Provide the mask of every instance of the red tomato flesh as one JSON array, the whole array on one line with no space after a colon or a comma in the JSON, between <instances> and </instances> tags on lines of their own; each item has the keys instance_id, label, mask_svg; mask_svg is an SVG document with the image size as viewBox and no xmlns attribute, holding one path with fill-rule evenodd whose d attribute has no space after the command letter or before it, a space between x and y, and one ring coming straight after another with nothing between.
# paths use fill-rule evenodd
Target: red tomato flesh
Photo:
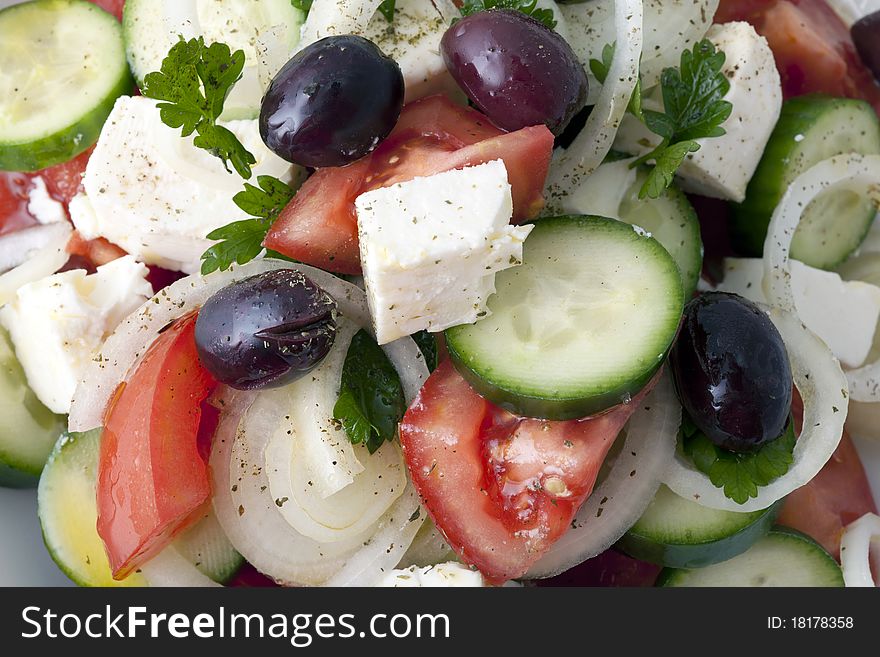
<instances>
[{"instance_id":1,"label":"red tomato flesh","mask_svg":"<svg viewBox=\"0 0 880 657\"><path fill-rule=\"evenodd\" d=\"M848 28L825 0L722 0L714 20L718 23L740 20L748 21L766 38L776 60L786 98L815 92L835 96L865 99L880 113L880 87L857 53Z\"/></svg>"},{"instance_id":2,"label":"red tomato flesh","mask_svg":"<svg viewBox=\"0 0 880 657\"><path fill-rule=\"evenodd\" d=\"M161 549L177 532L186 527L211 494L207 463L199 449L199 429L203 402L217 385L198 360L194 337L196 315L192 314L177 321L157 338L107 411L101 443L97 491L98 515L97 529L104 543L115 578L122 578Z\"/></svg>"},{"instance_id":3,"label":"red tomato flesh","mask_svg":"<svg viewBox=\"0 0 880 657\"><path fill-rule=\"evenodd\" d=\"M121 21L122 17L125 0L88 0L97 5L106 11L112 14Z\"/></svg>"},{"instance_id":4,"label":"red tomato flesh","mask_svg":"<svg viewBox=\"0 0 880 657\"><path fill-rule=\"evenodd\" d=\"M392 134L372 153L349 166L319 169L307 180L270 230L264 243L266 247L302 262L340 273L360 274L355 198L364 192L420 177L483 163L500 158L504 160L512 188L514 203L513 223L517 223L535 216L543 205L542 192L552 153L553 134L543 125L506 133L493 126L478 112L455 104L444 96L432 96L406 105Z\"/></svg>"},{"instance_id":5,"label":"red tomato flesh","mask_svg":"<svg viewBox=\"0 0 880 657\"><path fill-rule=\"evenodd\" d=\"M444 362L433 372L406 413L400 425L400 437L410 474L431 516L453 548L465 562L478 568L492 583L521 577L569 527L571 520L592 489L600 467L616 437L636 407L641 395L630 404L620 406L594 418L569 421L551 421L519 417L495 406L476 394L448 361Z\"/></svg>"}]
</instances>

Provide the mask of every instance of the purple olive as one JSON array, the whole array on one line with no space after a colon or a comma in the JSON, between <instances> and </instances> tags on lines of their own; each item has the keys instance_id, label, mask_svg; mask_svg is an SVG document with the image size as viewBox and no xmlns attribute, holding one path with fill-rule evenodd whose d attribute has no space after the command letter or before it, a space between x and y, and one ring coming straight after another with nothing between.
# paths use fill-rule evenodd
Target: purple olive
<instances>
[{"instance_id":1,"label":"purple olive","mask_svg":"<svg viewBox=\"0 0 880 657\"><path fill-rule=\"evenodd\" d=\"M201 362L218 381L234 388L246 390L281 386L297 379L315 367L330 351L336 335L336 304L332 297L300 272L283 269L263 273L240 281L220 290L207 301L199 313L195 330L196 345Z\"/></svg>"},{"instance_id":2,"label":"purple olive","mask_svg":"<svg viewBox=\"0 0 880 657\"><path fill-rule=\"evenodd\" d=\"M710 292L697 297L685 307L682 328L670 355L672 373L682 405L698 428L716 445L733 451L744 452L752 451L782 434L789 417L792 398L792 376L786 349L779 332L764 312L751 302L738 295L720 292Z\"/></svg>"},{"instance_id":3,"label":"purple olive","mask_svg":"<svg viewBox=\"0 0 880 657\"><path fill-rule=\"evenodd\" d=\"M872 72L876 80L880 80L880 10L863 17L851 26L851 36L861 59Z\"/></svg>"},{"instance_id":4,"label":"purple olive","mask_svg":"<svg viewBox=\"0 0 880 657\"><path fill-rule=\"evenodd\" d=\"M583 67L567 42L558 34L541 23L518 11L506 10L489 10L473 14L453 24L445 33L441 42L441 51L448 70L474 104L502 129L512 131L529 126L544 124L558 137L570 121L587 103L588 80Z\"/></svg>"},{"instance_id":5,"label":"purple olive","mask_svg":"<svg viewBox=\"0 0 880 657\"><path fill-rule=\"evenodd\" d=\"M394 128L402 108L404 97L404 79L398 64L369 40L352 34L324 38L308 46L294 56L273 79L262 102L259 124L261 135L268 148L284 159L306 167L332 167L345 165L371 152Z\"/></svg>"}]
</instances>

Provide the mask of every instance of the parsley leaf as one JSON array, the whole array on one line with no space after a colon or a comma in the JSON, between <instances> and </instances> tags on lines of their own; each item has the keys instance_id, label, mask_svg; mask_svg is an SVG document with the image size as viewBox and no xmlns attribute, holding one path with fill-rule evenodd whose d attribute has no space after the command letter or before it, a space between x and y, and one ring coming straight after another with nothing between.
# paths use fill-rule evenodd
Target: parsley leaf
<instances>
[{"instance_id":1,"label":"parsley leaf","mask_svg":"<svg viewBox=\"0 0 880 657\"><path fill-rule=\"evenodd\" d=\"M753 497L757 497L759 487L767 485L787 472L793 460L793 451L796 441L793 424L790 418L787 428L779 438L765 444L754 453L736 453L718 447L701 432L693 428L691 432L683 421L682 434L682 444L684 451L691 459L698 470L708 475L713 485L723 489L725 496L741 505Z\"/></svg>"},{"instance_id":2,"label":"parsley leaf","mask_svg":"<svg viewBox=\"0 0 880 657\"><path fill-rule=\"evenodd\" d=\"M306 14L308 14L312 4L313 0L291 0L292 5L296 9L298 9Z\"/></svg>"},{"instance_id":3,"label":"parsley leaf","mask_svg":"<svg viewBox=\"0 0 880 657\"><path fill-rule=\"evenodd\" d=\"M372 454L386 441L394 440L398 424L407 408L399 376L384 352L365 330L360 330L353 338L344 362L339 397L333 409L333 418L341 423L352 444L364 444Z\"/></svg>"},{"instance_id":4,"label":"parsley leaf","mask_svg":"<svg viewBox=\"0 0 880 657\"><path fill-rule=\"evenodd\" d=\"M394 14L395 10L396 0L383 0L383 2L379 5L378 10L383 16L389 24L393 23L394 19Z\"/></svg>"},{"instance_id":5,"label":"parsley leaf","mask_svg":"<svg viewBox=\"0 0 880 657\"><path fill-rule=\"evenodd\" d=\"M195 132L194 145L210 152L222 160L228 172L230 164L245 179L251 178L251 167L256 161L230 130L216 124L222 113L225 101L231 89L241 76L245 61L244 51L232 52L226 44L216 42L206 46L203 37L187 41L182 38L170 50L161 65L160 71L148 73L145 77L142 92L144 96L161 101L158 105L162 122L172 128L181 129L182 137L188 137Z\"/></svg>"},{"instance_id":6,"label":"parsley leaf","mask_svg":"<svg viewBox=\"0 0 880 657\"><path fill-rule=\"evenodd\" d=\"M238 192L233 198L235 204L254 218L234 222L217 229L207 235L208 239L221 241L207 249L202 255L201 274L206 275L217 270L227 270L233 263L244 264L257 257L263 249L262 244L271 226L277 218L281 211L294 196L294 190L282 181L267 175L257 176L258 187L246 182L244 191ZM281 254L270 254L277 257Z\"/></svg>"},{"instance_id":7,"label":"parsley leaf","mask_svg":"<svg viewBox=\"0 0 880 657\"><path fill-rule=\"evenodd\" d=\"M647 127L663 139L658 146L632 163L632 168L653 159L656 165L640 191L639 198L658 198L672 182L674 175L688 153L699 151L700 145L695 140L703 138L718 137L727 133L721 125L731 114L732 104L722 99L730 89L730 82L721 70L725 61L725 53L719 50L707 38L682 52L680 67L664 69L660 82L665 111L642 110L642 117Z\"/></svg>"},{"instance_id":8,"label":"parsley leaf","mask_svg":"<svg viewBox=\"0 0 880 657\"><path fill-rule=\"evenodd\" d=\"M429 372L433 372L436 368L438 364L438 347L436 337L424 329L412 335L411 337L415 342L419 349L424 359Z\"/></svg>"},{"instance_id":9,"label":"parsley leaf","mask_svg":"<svg viewBox=\"0 0 880 657\"><path fill-rule=\"evenodd\" d=\"M596 79L603 85L606 80L612 64L616 47L616 42L604 46L601 54L602 60L590 59L589 64L590 69ZM641 79L637 81L628 105L627 110L637 118L643 121L641 93Z\"/></svg>"},{"instance_id":10,"label":"parsley leaf","mask_svg":"<svg viewBox=\"0 0 880 657\"><path fill-rule=\"evenodd\" d=\"M468 16L483 11L493 9L509 9L518 11L529 16L542 23L550 29L554 29L557 24L552 9L537 8L537 0L464 0L460 8L461 15Z\"/></svg>"}]
</instances>

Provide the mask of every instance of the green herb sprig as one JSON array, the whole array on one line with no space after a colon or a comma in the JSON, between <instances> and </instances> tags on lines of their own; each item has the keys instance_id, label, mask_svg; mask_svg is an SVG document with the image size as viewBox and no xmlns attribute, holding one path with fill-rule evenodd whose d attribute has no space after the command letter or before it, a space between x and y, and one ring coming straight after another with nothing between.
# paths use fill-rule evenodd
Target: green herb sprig
<instances>
[{"instance_id":1,"label":"green herb sprig","mask_svg":"<svg viewBox=\"0 0 880 657\"><path fill-rule=\"evenodd\" d=\"M460 8L461 15L466 16L492 9L508 9L518 11L529 16L542 23L551 30L556 28L557 22L551 9L537 7L537 0L465 0Z\"/></svg>"}]
</instances>

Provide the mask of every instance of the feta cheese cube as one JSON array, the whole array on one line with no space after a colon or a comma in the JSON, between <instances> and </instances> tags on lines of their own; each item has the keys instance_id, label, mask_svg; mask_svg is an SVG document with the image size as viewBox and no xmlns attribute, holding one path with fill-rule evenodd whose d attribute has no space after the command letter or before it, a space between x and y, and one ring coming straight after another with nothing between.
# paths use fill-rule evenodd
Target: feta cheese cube
<instances>
[{"instance_id":1,"label":"feta cheese cube","mask_svg":"<svg viewBox=\"0 0 880 657\"><path fill-rule=\"evenodd\" d=\"M403 569L396 569L389 572L378 582L377 587L394 587L398 588L419 587L481 587L485 586L482 576L478 571L472 570L463 564L455 562L448 562L426 567L413 566Z\"/></svg>"},{"instance_id":2,"label":"feta cheese cube","mask_svg":"<svg viewBox=\"0 0 880 657\"><path fill-rule=\"evenodd\" d=\"M104 264L91 276L81 269L59 273L21 287L12 301L0 310L0 321L9 333L29 384L41 401L54 412L60 414L68 413L75 389L86 367L105 339L123 319L152 295L152 289L146 277L149 270L130 255Z\"/></svg>"},{"instance_id":3,"label":"feta cheese cube","mask_svg":"<svg viewBox=\"0 0 880 657\"><path fill-rule=\"evenodd\" d=\"M880 287L858 281L843 281L838 274L810 267L798 261L791 260L791 285L798 314L806 326L822 339L843 364L850 367L857 367L864 362L871 348L880 312ZM750 259L728 258L724 262L725 277L718 289L739 294L755 302L767 303L762 284L764 271L762 259Z\"/></svg>"},{"instance_id":4,"label":"feta cheese cube","mask_svg":"<svg viewBox=\"0 0 880 657\"><path fill-rule=\"evenodd\" d=\"M85 240L103 236L137 257L140 261L190 273L198 272L201 254L213 243L205 236L214 229L250 216L233 203L233 196L242 189L242 181L236 173L228 173L219 159L192 144L192 138L181 138L180 133L162 124L155 101L142 97L122 97L118 99L102 130L98 143L88 162L83 181L86 195L75 198L70 205L71 219ZM224 123L258 160L252 169L255 175L268 175L283 178L289 175L291 166L263 145L255 119Z\"/></svg>"},{"instance_id":5,"label":"feta cheese cube","mask_svg":"<svg viewBox=\"0 0 880 657\"><path fill-rule=\"evenodd\" d=\"M362 194L356 200L361 258L367 295L379 345L424 329L435 333L459 324L472 323L489 314L486 303L495 290L495 273L521 263L523 242L533 226L511 226L512 197L503 160L496 160L486 164L415 179Z\"/></svg>"},{"instance_id":6,"label":"feta cheese cube","mask_svg":"<svg viewBox=\"0 0 880 657\"><path fill-rule=\"evenodd\" d=\"M773 56L766 39L758 34L751 25L743 21L713 25L705 36L727 55L722 71L730 81L730 88L724 99L732 103L732 113L722 125L726 132L724 136L697 140L701 149L687 156L677 174L679 185L686 191L712 197L742 202L747 186L755 171L781 111L782 97L780 80ZM660 138L629 113L622 123L613 147L624 152L642 155L650 151L660 142ZM644 96L643 105L646 109L663 111L658 86L654 93Z\"/></svg>"}]
</instances>

